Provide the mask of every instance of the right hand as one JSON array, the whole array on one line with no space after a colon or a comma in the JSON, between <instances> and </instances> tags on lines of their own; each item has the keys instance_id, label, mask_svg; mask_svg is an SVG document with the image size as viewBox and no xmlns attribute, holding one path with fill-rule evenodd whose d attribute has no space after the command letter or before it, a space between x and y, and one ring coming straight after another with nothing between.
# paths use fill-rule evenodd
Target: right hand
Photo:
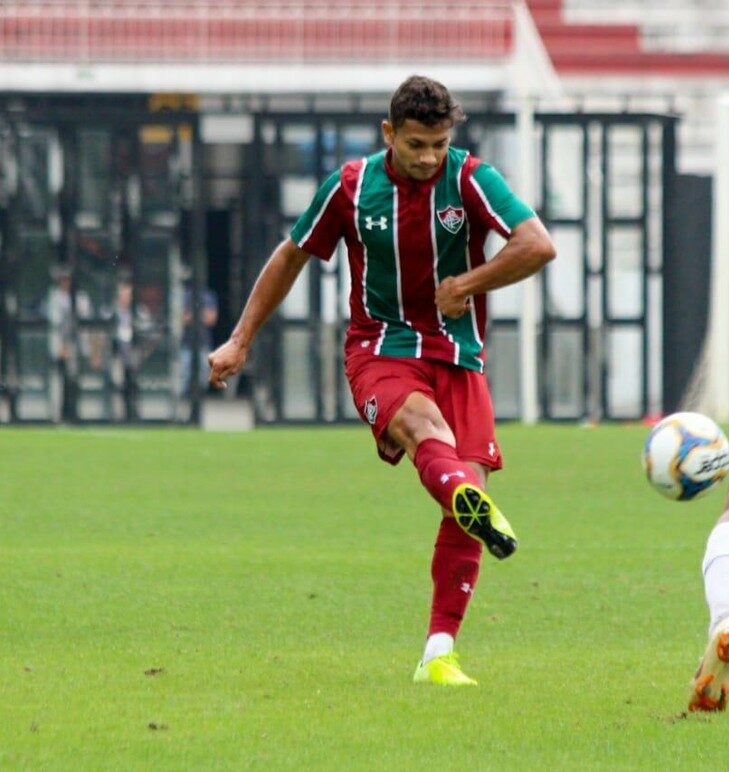
<instances>
[{"instance_id":1,"label":"right hand","mask_svg":"<svg viewBox=\"0 0 729 772\"><path fill-rule=\"evenodd\" d=\"M215 389L223 389L227 387L226 379L238 372L242 368L247 358L248 348L233 339L230 339L208 355L208 362L210 367L209 382Z\"/></svg>"}]
</instances>

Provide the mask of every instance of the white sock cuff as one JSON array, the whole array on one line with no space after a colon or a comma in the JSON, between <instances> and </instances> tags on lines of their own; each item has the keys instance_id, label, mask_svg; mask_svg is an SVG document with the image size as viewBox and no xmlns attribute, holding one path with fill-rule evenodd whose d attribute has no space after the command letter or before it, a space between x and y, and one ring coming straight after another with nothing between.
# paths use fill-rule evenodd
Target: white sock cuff
<instances>
[{"instance_id":1,"label":"white sock cuff","mask_svg":"<svg viewBox=\"0 0 729 772\"><path fill-rule=\"evenodd\" d=\"M454 643L454 639L450 634L441 632L432 634L427 639L422 661L425 663L435 658L452 652Z\"/></svg>"},{"instance_id":2,"label":"white sock cuff","mask_svg":"<svg viewBox=\"0 0 729 772\"><path fill-rule=\"evenodd\" d=\"M702 571L704 575L713 561L720 557L729 557L729 521L722 521L716 525L709 535L706 546L704 558L702 564Z\"/></svg>"}]
</instances>

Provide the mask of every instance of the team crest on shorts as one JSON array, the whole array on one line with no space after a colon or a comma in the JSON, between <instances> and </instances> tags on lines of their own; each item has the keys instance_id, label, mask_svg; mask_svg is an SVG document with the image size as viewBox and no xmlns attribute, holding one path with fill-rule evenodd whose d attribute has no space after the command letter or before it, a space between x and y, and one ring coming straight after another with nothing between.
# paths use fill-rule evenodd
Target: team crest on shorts
<instances>
[{"instance_id":1,"label":"team crest on shorts","mask_svg":"<svg viewBox=\"0 0 729 772\"><path fill-rule=\"evenodd\" d=\"M372 425L374 425L376 420L378 409L376 397L374 395L366 400L364 406L364 414L367 421Z\"/></svg>"},{"instance_id":2,"label":"team crest on shorts","mask_svg":"<svg viewBox=\"0 0 729 772\"><path fill-rule=\"evenodd\" d=\"M455 207L451 205L442 210L438 210L437 213L439 219L444 228L454 235L460 230L464 221L464 209Z\"/></svg>"}]
</instances>

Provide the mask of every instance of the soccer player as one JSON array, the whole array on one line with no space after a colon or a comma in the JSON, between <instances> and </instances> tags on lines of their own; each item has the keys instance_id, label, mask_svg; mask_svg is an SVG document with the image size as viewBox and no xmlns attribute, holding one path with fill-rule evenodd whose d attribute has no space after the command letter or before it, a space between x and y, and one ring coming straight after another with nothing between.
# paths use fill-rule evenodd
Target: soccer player
<instances>
[{"instance_id":1,"label":"soccer player","mask_svg":"<svg viewBox=\"0 0 729 772\"><path fill-rule=\"evenodd\" d=\"M707 542L702 566L706 600L710 616L708 635L708 644L698 669L691 683L689 702L689 711L722 711L726 709L727 696L729 692L729 493L728 493L723 512L710 534Z\"/></svg>"},{"instance_id":2,"label":"soccer player","mask_svg":"<svg viewBox=\"0 0 729 772\"><path fill-rule=\"evenodd\" d=\"M354 402L362 419L370 425L381 458L395 465L405 453L415 466L424 487L441 507L442 518L432 561L433 593L428 638L413 681L457 686L477 683L462 671L452 648L478 577L482 545L499 560L510 556L518 545L513 529L485 491L489 471L502 468L502 457L495 437L492 404L484 374L485 293L521 280L537 272L556 254L549 236L532 209L515 196L495 168L450 145L452 128L466 118L444 85L425 77L412 75L392 95L388 119L381 123L386 150L342 166L323 183L310 205L264 266L229 340L210 355L210 383L219 389L244 363L257 331L286 295L311 254L328 261L341 237L345 240L351 274L350 319L345 346L345 367ZM490 261L484 259L485 238L494 229L508 241Z\"/></svg>"}]
</instances>

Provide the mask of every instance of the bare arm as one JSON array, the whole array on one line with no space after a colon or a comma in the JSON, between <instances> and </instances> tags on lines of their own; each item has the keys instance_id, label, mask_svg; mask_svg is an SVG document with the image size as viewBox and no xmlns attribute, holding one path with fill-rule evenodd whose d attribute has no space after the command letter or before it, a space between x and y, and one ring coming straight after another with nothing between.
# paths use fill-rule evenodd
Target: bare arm
<instances>
[{"instance_id":1,"label":"bare arm","mask_svg":"<svg viewBox=\"0 0 729 772\"><path fill-rule=\"evenodd\" d=\"M209 382L216 388L225 388L227 378L239 371L245 362L250 348L256 335L261 327L286 296L309 258L309 254L302 250L291 240L287 239L276 247L257 279L240 317L228 340L208 356L210 368Z\"/></svg>"},{"instance_id":2,"label":"bare arm","mask_svg":"<svg viewBox=\"0 0 729 772\"><path fill-rule=\"evenodd\" d=\"M514 228L505 246L487 263L457 276L448 277L441 282L436 291L435 301L441 313L452 318L458 318L466 312L470 296L483 293L518 282L537 272L548 262L555 257L556 253L549 235L540 220L535 216L524 221Z\"/></svg>"}]
</instances>

